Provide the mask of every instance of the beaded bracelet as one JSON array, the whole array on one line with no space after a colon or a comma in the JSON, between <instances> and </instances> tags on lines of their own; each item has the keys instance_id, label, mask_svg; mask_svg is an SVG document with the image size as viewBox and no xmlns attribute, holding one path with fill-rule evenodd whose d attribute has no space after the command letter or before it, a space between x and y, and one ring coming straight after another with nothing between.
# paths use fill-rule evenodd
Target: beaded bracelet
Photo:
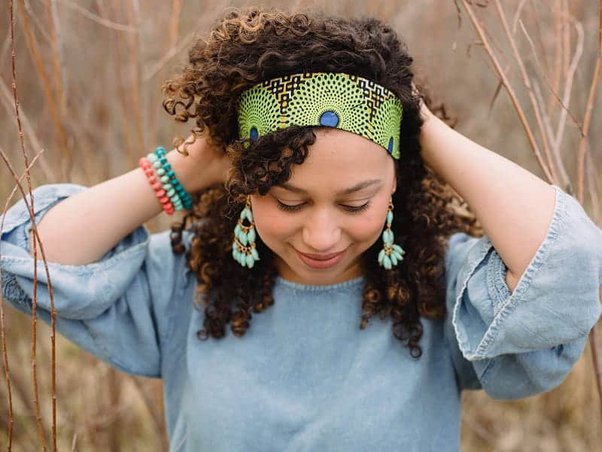
<instances>
[{"instance_id":1,"label":"beaded bracelet","mask_svg":"<svg viewBox=\"0 0 602 452\"><path fill-rule=\"evenodd\" d=\"M178 210L182 208L187 209L192 209L192 198L188 192L184 188L176 176L165 156L166 154L165 148L159 146L155 151L147 156L149 160L157 170L162 184L169 197L173 200L179 200L178 204L183 205Z\"/></svg>"},{"instance_id":2,"label":"beaded bracelet","mask_svg":"<svg viewBox=\"0 0 602 452\"><path fill-rule=\"evenodd\" d=\"M158 179L152 164L146 157L141 157L139 160L139 165L142 169L149 181L157 197L162 205L163 209L168 215L172 215L174 212L174 206L171 201L170 198L166 196L166 193Z\"/></svg>"},{"instance_id":3,"label":"beaded bracelet","mask_svg":"<svg viewBox=\"0 0 602 452\"><path fill-rule=\"evenodd\" d=\"M140 159L140 164L148 178L156 194L163 206L165 212L170 215L173 214L174 210L191 209L193 202L191 195L185 190L177 178L171 166L166 157L166 150L162 147L157 147L154 152Z\"/></svg>"}]
</instances>

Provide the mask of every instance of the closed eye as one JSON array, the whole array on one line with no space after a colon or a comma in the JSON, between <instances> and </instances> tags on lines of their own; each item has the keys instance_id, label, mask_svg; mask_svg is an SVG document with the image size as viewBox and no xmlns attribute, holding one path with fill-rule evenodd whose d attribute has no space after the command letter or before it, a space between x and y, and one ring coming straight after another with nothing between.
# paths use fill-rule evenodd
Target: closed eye
<instances>
[{"instance_id":1,"label":"closed eye","mask_svg":"<svg viewBox=\"0 0 602 452\"><path fill-rule=\"evenodd\" d=\"M288 212L298 212L304 207L306 203L302 203L294 205L290 205L283 203L279 200L277 200L277 207L282 210ZM367 209L370 204L370 200L364 204L359 206L355 206L345 205L341 204L340 207L346 211L350 213L358 213Z\"/></svg>"}]
</instances>

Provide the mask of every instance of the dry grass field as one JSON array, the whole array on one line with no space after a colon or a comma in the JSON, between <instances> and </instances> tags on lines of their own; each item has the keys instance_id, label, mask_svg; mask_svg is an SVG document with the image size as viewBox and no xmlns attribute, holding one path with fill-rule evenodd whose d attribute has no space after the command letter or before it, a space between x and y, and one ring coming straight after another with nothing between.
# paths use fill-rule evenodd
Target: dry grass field
<instances>
[{"instance_id":1,"label":"dry grass field","mask_svg":"<svg viewBox=\"0 0 602 452\"><path fill-rule=\"evenodd\" d=\"M265 6L356 16L371 15L387 21L404 37L414 57L417 76L457 120L457 129L473 139L559 185L577 197L597 224L602 224L602 126L602 95L593 75L599 53L599 0L382 0L288 1L263 1ZM14 106L9 7L13 3L16 83L24 144L29 160L38 157L30 172L32 186L63 181L91 185L135 168L138 158L158 145L169 146L175 136L186 134L187 127L175 124L161 108L161 82L178 70L197 34L203 35L227 8L258 4L254 2L214 0L83 0L1 0L0 11L0 149L20 176L25 170ZM59 450L161 451L167 448L163 418L160 381L125 376L85 354L60 337L56 344L56 439ZM463 394L462 451L602 451L602 411L589 347L563 385L548 393L518 401L493 401L480 391ZM41 421L36 423L32 369L32 329L30 319L4 306L4 329L10 373L12 410L11 417L5 367L0 378L0 449L8 446L9 419L13 421L12 451L42 450L41 435L51 451L53 433L51 329L45 325L37 325L36 372ZM0 198L3 208L12 205L20 196L18 192L11 197L15 182L5 163L0 163ZM147 225L151 231L164 230L171 221L163 214Z\"/></svg>"}]
</instances>

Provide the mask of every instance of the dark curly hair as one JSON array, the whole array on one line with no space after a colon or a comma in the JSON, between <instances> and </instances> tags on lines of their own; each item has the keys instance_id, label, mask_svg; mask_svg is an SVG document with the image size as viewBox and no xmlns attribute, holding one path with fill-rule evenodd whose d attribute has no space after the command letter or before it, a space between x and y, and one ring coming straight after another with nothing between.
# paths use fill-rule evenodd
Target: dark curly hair
<instances>
[{"instance_id":1,"label":"dark curly hair","mask_svg":"<svg viewBox=\"0 0 602 452\"><path fill-rule=\"evenodd\" d=\"M271 251L257 238L257 249L262 258L252 269L242 268L231 256L233 231L247 194L266 194L273 185L285 182L291 175L292 166L302 164L316 138L312 127L293 127L275 132L252 143L238 138L237 102L242 91L266 79L299 72L342 72L368 78L392 91L402 100L404 115L401 127L401 159L396 162L397 189L393 196L396 214L393 226L396 240L407 251L403 262L389 271L375 265L380 245L378 241L361 256L365 281L360 328L365 328L372 316L391 317L393 334L418 358L421 354L419 343L423 331L420 317L441 318L445 315L444 257L448 236L456 230L479 235L480 229L473 214L455 192L424 165L420 154L419 135L422 123L419 112L420 98L412 87L412 59L392 28L373 18L352 19L301 14L287 14L281 11L252 8L228 12L217 24L206 39L199 39L189 53L189 62L178 76L164 83L164 108L178 121L185 122L195 117L196 126L192 131L196 137L207 131L211 140L229 153L234 161L228 184L209 188L195 196L195 205L182 221L172 225L172 246L175 253L184 253L183 230L192 231L191 243L186 255L188 267L198 279L197 294L204 309L204 323L198 334L199 338L224 337L228 323L234 335L243 336L249 327L253 313L259 313L273 305L272 290L276 274Z\"/></svg>"}]
</instances>

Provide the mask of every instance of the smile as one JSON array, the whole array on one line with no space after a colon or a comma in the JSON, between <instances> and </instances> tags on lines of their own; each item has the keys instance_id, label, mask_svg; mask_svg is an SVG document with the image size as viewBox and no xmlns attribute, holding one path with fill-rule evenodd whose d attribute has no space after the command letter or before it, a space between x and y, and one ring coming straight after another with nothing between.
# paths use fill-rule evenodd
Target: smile
<instances>
[{"instance_id":1,"label":"smile","mask_svg":"<svg viewBox=\"0 0 602 452\"><path fill-rule=\"evenodd\" d=\"M318 254L308 254L302 253L295 249L296 252L299 258L303 263L311 268L316 269L324 269L329 268L337 264L341 261L345 254L346 250L337 253L325 254L322 255Z\"/></svg>"}]
</instances>

